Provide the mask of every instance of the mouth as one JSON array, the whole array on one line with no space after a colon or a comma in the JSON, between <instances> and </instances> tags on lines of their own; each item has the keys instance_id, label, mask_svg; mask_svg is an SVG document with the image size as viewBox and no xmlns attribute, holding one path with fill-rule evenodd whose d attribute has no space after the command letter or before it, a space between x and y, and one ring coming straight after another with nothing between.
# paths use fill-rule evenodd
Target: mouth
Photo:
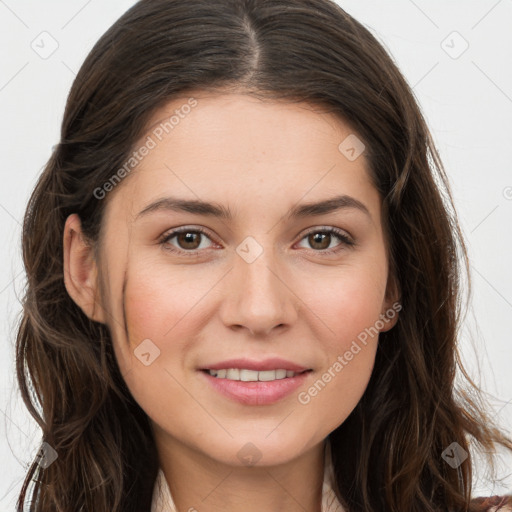
<instances>
[{"instance_id":1,"label":"mouth","mask_svg":"<svg viewBox=\"0 0 512 512\"><path fill-rule=\"evenodd\" d=\"M259 371L241 368L220 368L216 369L200 369L199 374L204 375L205 381L211 388L215 392L230 400L246 406L262 406L276 404L287 397L291 396L301 386L306 385L312 369L297 371L282 369Z\"/></svg>"},{"instance_id":2,"label":"mouth","mask_svg":"<svg viewBox=\"0 0 512 512\"><path fill-rule=\"evenodd\" d=\"M218 379L224 379L233 381L250 382L267 382L292 378L312 371L311 369L304 370L299 372L285 369L280 369L259 371L242 368L227 368L225 369L203 369L202 371Z\"/></svg>"}]
</instances>

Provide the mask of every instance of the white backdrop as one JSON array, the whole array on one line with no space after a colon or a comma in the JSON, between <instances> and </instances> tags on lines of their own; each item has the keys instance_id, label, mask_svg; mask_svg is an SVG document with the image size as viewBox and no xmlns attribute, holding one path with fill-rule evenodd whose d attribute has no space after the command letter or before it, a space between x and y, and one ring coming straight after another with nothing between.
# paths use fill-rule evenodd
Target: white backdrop
<instances>
[{"instance_id":1,"label":"white backdrop","mask_svg":"<svg viewBox=\"0 0 512 512\"><path fill-rule=\"evenodd\" d=\"M369 29L390 52L411 85L427 120L450 178L457 208L469 249L474 292L470 313L462 330L461 351L471 375L486 391L495 416L506 429L512 431L512 340L509 323L512 316L512 272L510 268L512 243L512 91L512 0L397 0L385 2L374 0L337 0L341 6ZM131 0L45 0L0 0L0 139L1 143L0 190L0 356L0 486L0 511L13 510L27 464L40 445L40 432L24 408L15 383L14 370L14 347L16 327L20 311L19 298L24 285L20 249L21 222L30 191L50 154L51 148L59 140L60 126L66 97L75 75L88 52L104 31L135 2ZM494 484L478 480L476 493L489 495L512 490L512 458L507 455L497 476L504 480Z\"/></svg>"}]
</instances>

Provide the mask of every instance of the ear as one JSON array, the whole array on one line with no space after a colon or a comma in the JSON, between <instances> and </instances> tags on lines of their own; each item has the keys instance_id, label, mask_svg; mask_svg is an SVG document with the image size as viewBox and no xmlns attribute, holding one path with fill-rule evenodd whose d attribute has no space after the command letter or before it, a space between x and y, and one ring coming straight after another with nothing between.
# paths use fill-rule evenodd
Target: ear
<instances>
[{"instance_id":1,"label":"ear","mask_svg":"<svg viewBox=\"0 0 512 512\"><path fill-rule=\"evenodd\" d=\"M64 275L64 282L68 293L73 300L91 320L98 322L105 323L105 317L104 310L99 300L99 293L97 264L94 257L93 246L86 241L82 233L80 217L76 214L72 214L66 220L63 237Z\"/></svg>"},{"instance_id":2,"label":"ear","mask_svg":"<svg viewBox=\"0 0 512 512\"><path fill-rule=\"evenodd\" d=\"M383 303L383 309L381 313L381 317L385 325L379 332L384 332L389 330L395 326L398 320L398 315L403 306L400 303L400 298L401 292L398 280L394 274L390 272L388 279L386 290L385 299Z\"/></svg>"}]
</instances>

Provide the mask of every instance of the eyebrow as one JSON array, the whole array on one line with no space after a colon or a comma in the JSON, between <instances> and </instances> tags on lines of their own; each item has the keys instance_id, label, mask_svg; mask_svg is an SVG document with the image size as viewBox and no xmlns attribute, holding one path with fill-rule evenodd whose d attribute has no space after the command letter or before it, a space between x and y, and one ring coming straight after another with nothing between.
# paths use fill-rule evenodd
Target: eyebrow
<instances>
[{"instance_id":1,"label":"eyebrow","mask_svg":"<svg viewBox=\"0 0 512 512\"><path fill-rule=\"evenodd\" d=\"M230 221L234 218L231 210L218 203L199 200L189 200L170 197L166 197L149 204L138 213L135 220L154 212L159 211L169 211L184 212L223 219ZM296 206L291 209L286 216L287 219L302 218L312 216L319 216L346 209L354 209L362 212L371 218L371 215L367 207L360 201L348 195L342 195L317 202L305 203Z\"/></svg>"}]
</instances>

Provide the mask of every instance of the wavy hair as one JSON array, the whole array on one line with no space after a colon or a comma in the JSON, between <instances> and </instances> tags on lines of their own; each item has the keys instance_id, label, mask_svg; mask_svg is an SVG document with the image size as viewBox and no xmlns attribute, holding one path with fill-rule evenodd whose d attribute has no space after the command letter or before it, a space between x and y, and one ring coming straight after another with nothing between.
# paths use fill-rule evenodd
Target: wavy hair
<instances>
[{"instance_id":1,"label":"wavy hair","mask_svg":"<svg viewBox=\"0 0 512 512\"><path fill-rule=\"evenodd\" d=\"M31 195L24 218L21 249L28 282L22 301L23 310L16 341L16 373L23 400L42 430L42 440L55 450L59 457L45 468L37 458L30 465L16 506L20 512L31 494L30 511L39 512L132 512L149 511L159 462L148 418L130 394L119 371L107 325L91 321L67 294L63 276L63 230L67 216L78 213L85 236L99 253L99 234L107 199L99 200L94 193L129 157L153 113L174 98L195 90L241 92L266 99L309 103L323 107L350 125L364 143L372 181L382 199L391 273L400 288L402 308L397 326L380 336L374 369L366 391L348 419L329 435L339 501L351 512L392 512L480 511L484 505L471 497L474 462L470 442L487 454L490 465L498 444L512 450L512 442L486 412L480 390L464 370L456 346L464 308L463 277L470 278L467 256L443 165L414 95L390 56L370 31L330 0L141 0L125 13L97 42L84 62L69 92L61 129L61 137ZM454 441L470 455L455 471L440 455ZM463 388L454 383L458 370L465 377Z\"/></svg>"}]
</instances>

